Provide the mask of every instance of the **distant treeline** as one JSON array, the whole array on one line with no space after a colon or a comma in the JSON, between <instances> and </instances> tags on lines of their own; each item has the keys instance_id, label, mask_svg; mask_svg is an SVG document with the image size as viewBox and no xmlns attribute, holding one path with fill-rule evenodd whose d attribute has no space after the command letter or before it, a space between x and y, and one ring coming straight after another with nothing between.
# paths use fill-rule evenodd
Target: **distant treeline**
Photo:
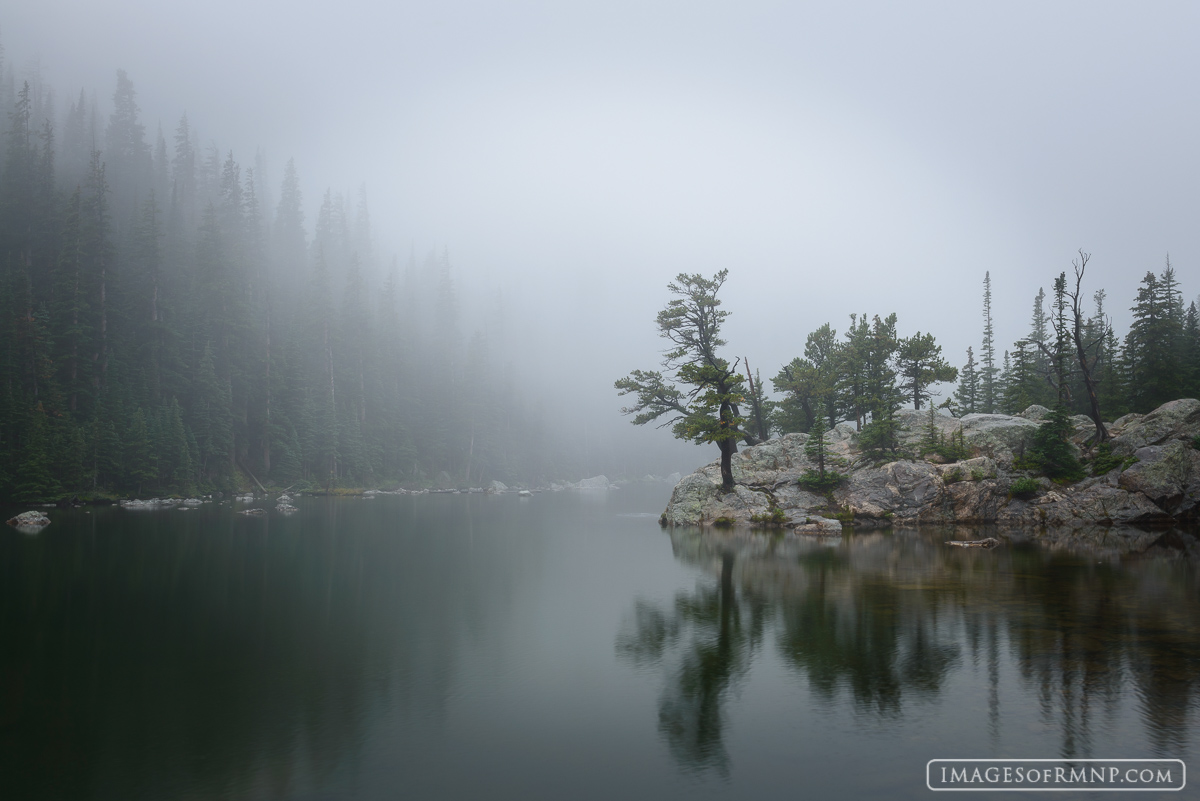
<instances>
[{"instance_id":1,"label":"distant treeline","mask_svg":"<svg viewBox=\"0 0 1200 801\"><path fill-rule=\"evenodd\" d=\"M199 148L185 114L168 143L161 132L149 143L130 79L119 71L110 115L103 126L85 93L69 105L61 133L54 126L54 97L39 81L0 85L0 107L6 109L0 182L0 499L42 499L78 493L160 494L231 488L248 477L272 485L376 485L390 482L480 484L491 478L524 483L577 471L547 446L538 413L494 351L495 330L464 336L460 323L460 301L445 253L382 268L375 252L365 191L353 202L327 190L310 239L295 164L288 161L274 208L265 208L259 176L225 152Z\"/></svg>"},{"instance_id":2,"label":"distant treeline","mask_svg":"<svg viewBox=\"0 0 1200 801\"><path fill-rule=\"evenodd\" d=\"M1128 412L1145 413L1172 399L1200 396L1200 326L1196 302L1186 302L1169 258L1160 274L1145 273L1132 307L1133 324L1123 338L1118 336L1106 311L1106 291L1095 290L1088 310L1083 291L1088 253L1078 254L1075 277L1064 272L1053 279L1050 297L1040 288L1033 299L1029 332L1000 355L994 339L990 274L984 275L982 339L977 357L974 347L968 347L962 369L948 366L931 334L897 337L895 314L885 319L854 315L843 338L827 324L808 335L803 356L796 358L771 380L784 399L773 404L766 400L770 423L777 431L810 431L818 421L828 428L842 421L854 422L861 428L868 422L879 422L906 401L919 410L932 384L958 379L957 389L940 404L956 415L975 413L1016 414L1035 404L1091 416L1093 395L1102 419L1110 422ZM752 411L764 403L751 396Z\"/></svg>"}]
</instances>

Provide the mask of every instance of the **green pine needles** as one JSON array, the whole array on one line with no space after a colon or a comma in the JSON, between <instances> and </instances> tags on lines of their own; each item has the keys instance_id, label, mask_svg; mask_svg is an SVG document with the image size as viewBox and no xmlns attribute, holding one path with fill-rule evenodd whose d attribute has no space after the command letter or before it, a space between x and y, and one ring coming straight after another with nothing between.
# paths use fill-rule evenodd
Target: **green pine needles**
<instances>
[{"instance_id":1,"label":"green pine needles","mask_svg":"<svg viewBox=\"0 0 1200 801\"><path fill-rule=\"evenodd\" d=\"M1085 474L1083 467L1076 455L1070 441L1070 437L1074 430L1069 412L1061 402L1054 407L1034 434L1031 446L1016 466L1021 468L1035 470L1052 479L1064 481L1076 481L1082 479Z\"/></svg>"},{"instance_id":2,"label":"green pine needles","mask_svg":"<svg viewBox=\"0 0 1200 801\"><path fill-rule=\"evenodd\" d=\"M828 452L828 444L823 418L817 417L805 445L805 454L808 460L816 466L807 470L798 480L799 484L809 490L823 494L831 491L843 482L844 476L833 470L832 465L838 460Z\"/></svg>"}]
</instances>

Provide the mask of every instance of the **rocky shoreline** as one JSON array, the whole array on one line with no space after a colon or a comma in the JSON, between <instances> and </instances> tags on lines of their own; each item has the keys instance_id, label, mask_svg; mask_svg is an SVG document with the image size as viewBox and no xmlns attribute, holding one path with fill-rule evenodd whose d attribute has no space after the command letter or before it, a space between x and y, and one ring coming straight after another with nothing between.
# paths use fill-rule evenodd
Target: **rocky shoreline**
<instances>
[{"instance_id":1,"label":"rocky shoreline","mask_svg":"<svg viewBox=\"0 0 1200 801\"><path fill-rule=\"evenodd\" d=\"M1120 462L1106 473L1063 486L1041 477L1031 492L1013 492L1019 478L1027 488L1034 474L1015 467L1048 410L1036 405L1017 415L973 414L958 418L936 413L932 421L942 437L963 442L971 458L949 463L932 454L882 463L867 458L857 449L855 427L842 423L826 434L830 454L840 460L845 480L827 495L807 490L797 482L814 465L805 457L806 434L789 434L740 451L733 456L734 491L722 493L719 461L703 467L679 481L661 518L663 526L688 525L754 526L767 520L802 533L839 533L846 524L857 528L912 527L923 525L987 524L1005 527L1083 527L1120 525L1163 526L1200 518L1200 400L1182 399L1167 403L1146 415L1129 414L1109 424L1112 456ZM897 413L903 427L902 448L916 452L930 422L927 412L906 410ZM1073 443L1081 451L1095 429L1090 418L1076 416Z\"/></svg>"}]
</instances>

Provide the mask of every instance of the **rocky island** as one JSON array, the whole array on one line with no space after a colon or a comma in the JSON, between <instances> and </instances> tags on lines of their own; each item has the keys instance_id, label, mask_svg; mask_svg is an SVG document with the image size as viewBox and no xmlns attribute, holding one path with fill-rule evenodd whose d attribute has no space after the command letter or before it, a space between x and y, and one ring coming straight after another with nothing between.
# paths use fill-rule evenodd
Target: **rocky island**
<instances>
[{"instance_id":1,"label":"rocky island","mask_svg":"<svg viewBox=\"0 0 1200 801\"><path fill-rule=\"evenodd\" d=\"M1057 483L1020 468L1022 458L1048 409L1033 405L1019 415L969 414L959 418L910 410L898 411L902 456L888 462L866 456L858 446L854 425L842 423L826 434L828 454L838 461L843 480L827 493L814 492L801 485L801 477L815 466L806 454L807 434L790 433L741 450L731 458L735 489L723 492L719 460L705 466L679 481L661 518L662 525L779 525L804 533L837 533L845 524L856 528L905 527L941 524L990 524L1008 527L1082 527L1118 525L1170 525L1200 517L1200 399L1184 399L1168 402L1147 414L1128 414L1106 425L1112 436L1107 463L1093 459L1091 476L1072 483ZM932 425L940 437L962 443L965 458L950 462L932 453L919 453ZM1096 428L1089 417L1078 415L1072 445L1082 455Z\"/></svg>"}]
</instances>

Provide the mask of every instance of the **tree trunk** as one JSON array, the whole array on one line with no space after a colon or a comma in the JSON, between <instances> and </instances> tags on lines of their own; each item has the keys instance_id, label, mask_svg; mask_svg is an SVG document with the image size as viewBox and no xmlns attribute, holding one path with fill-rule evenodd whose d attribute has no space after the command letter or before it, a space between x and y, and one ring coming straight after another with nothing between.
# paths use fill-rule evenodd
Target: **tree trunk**
<instances>
[{"instance_id":1,"label":"tree trunk","mask_svg":"<svg viewBox=\"0 0 1200 801\"><path fill-rule=\"evenodd\" d=\"M719 445L721 453L721 464L722 490L728 492L734 490L734 479L732 471L731 460L732 456L736 451L736 443L731 438L720 441Z\"/></svg>"},{"instance_id":2,"label":"tree trunk","mask_svg":"<svg viewBox=\"0 0 1200 801\"><path fill-rule=\"evenodd\" d=\"M1080 316L1077 310L1075 317L1075 323L1073 335L1076 347L1077 354L1084 380L1089 403L1090 416L1094 423L1096 430L1096 445L1105 442L1109 439L1109 433L1104 425L1099 407L1096 387L1087 362L1086 352L1082 341Z\"/></svg>"},{"instance_id":3,"label":"tree trunk","mask_svg":"<svg viewBox=\"0 0 1200 801\"><path fill-rule=\"evenodd\" d=\"M1089 410L1096 429L1096 444L1098 445L1109 440L1110 436L1103 422L1099 406L1096 388L1091 369L1088 363L1082 329L1083 325L1080 301L1081 284L1090 255L1079 250L1079 260L1073 262L1076 281L1075 292L1066 294L1072 299L1073 324L1071 332L1084 381L1089 403Z\"/></svg>"}]
</instances>

